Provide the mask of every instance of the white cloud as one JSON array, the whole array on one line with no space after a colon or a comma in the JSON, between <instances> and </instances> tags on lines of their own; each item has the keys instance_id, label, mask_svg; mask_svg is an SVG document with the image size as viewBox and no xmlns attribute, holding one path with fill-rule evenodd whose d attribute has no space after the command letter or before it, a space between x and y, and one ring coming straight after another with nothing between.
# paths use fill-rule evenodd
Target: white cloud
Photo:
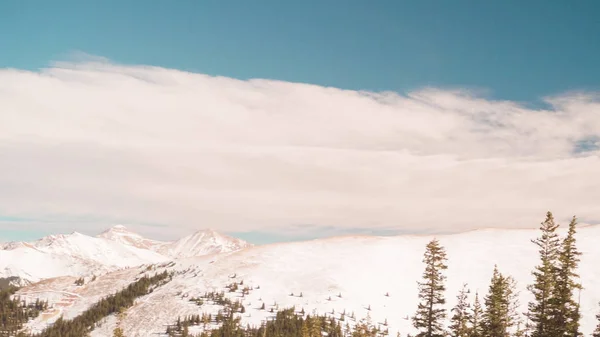
<instances>
[{"instance_id":1,"label":"white cloud","mask_svg":"<svg viewBox=\"0 0 600 337\"><path fill-rule=\"evenodd\" d=\"M600 161L597 149L575 154L578 143L600 136L600 102L594 94L571 93L545 99L550 109L532 109L514 102L485 99L464 91L426 89L406 94L360 92L268 80L243 81L152 67L114 65L102 59L86 57L83 63L58 63L40 72L0 69L0 216L20 216L106 219L98 227L120 218L133 222L168 224L173 227L161 230L167 235L209 227L224 231L285 230L286 226L304 224L350 228L393 228L405 231L458 231L483 227L535 227L549 208L563 218L576 214L589 222L600 220ZM98 231L84 221L79 224L68 223L76 230Z\"/></svg>"}]
</instances>

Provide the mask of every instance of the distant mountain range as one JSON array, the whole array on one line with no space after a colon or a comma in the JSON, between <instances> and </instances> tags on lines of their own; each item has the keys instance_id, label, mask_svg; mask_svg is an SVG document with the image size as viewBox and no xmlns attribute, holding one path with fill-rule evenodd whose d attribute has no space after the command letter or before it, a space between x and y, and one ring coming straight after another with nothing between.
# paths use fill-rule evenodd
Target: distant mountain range
<instances>
[{"instance_id":1,"label":"distant mountain range","mask_svg":"<svg viewBox=\"0 0 600 337\"><path fill-rule=\"evenodd\" d=\"M149 263L158 263L175 259L229 252L252 246L245 241L220 234L212 230L202 230L173 242L164 242L147 239L135 233L128 230L125 226L117 225L94 237L78 233L51 235L32 242L12 242L0 244L0 278L13 277L21 278L21 284L26 284L44 279L62 276L85 276L93 274L100 274L119 269L137 266Z\"/></svg>"}]
</instances>

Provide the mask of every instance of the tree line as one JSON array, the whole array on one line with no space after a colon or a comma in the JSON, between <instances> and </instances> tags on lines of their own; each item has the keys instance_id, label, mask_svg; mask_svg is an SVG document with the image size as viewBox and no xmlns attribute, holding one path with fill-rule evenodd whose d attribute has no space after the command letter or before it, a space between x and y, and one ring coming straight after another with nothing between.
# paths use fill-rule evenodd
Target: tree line
<instances>
[{"instance_id":1,"label":"tree line","mask_svg":"<svg viewBox=\"0 0 600 337\"><path fill-rule=\"evenodd\" d=\"M559 225L555 223L552 213L548 211L545 221L541 223L539 237L532 241L538 249L539 262L532 272L534 281L526 288L534 295L526 313L519 313L515 279L510 276L503 275L495 265L487 294L481 304L479 294L475 294L474 303L469 303L467 299L468 290L466 285L458 292L456 305L451 309L450 326L444 327L448 314L445 308L445 277L444 272L447 268L447 257L444 249L436 238L427 244L423 260L425 267L419 286L419 303L415 314L412 318L413 326L420 332L414 337L523 337L578 337L583 335L580 329L580 308L577 294L582 288L577 270L581 255L576 244L577 219L573 216L565 238L560 238L557 232ZM592 336L600 337L600 314L597 315L599 323Z\"/></svg>"},{"instance_id":2,"label":"tree line","mask_svg":"<svg viewBox=\"0 0 600 337\"><path fill-rule=\"evenodd\" d=\"M20 337L86 337L97 326L102 319L110 315L119 313L133 305L136 298L151 293L157 287L162 285L171 280L172 274L165 271L151 276L145 275L121 290L112 295L106 297L97 302L78 316L70 320L60 318L40 333L36 334L27 334L21 333Z\"/></svg>"},{"instance_id":3,"label":"tree line","mask_svg":"<svg viewBox=\"0 0 600 337\"><path fill-rule=\"evenodd\" d=\"M46 310L48 306L48 302L37 299L34 302L28 303L18 297L13 296L19 288L7 285L4 288L0 290L0 337L6 337L15 336L22 328L24 323L33 318L37 317L42 311Z\"/></svg>"},{"instance_id":4,"label":"tree line","mask_svg":"<svg viewBox=\"0 0 600 337\"><path fill-rule=\"evenodd\" d=\"M229 310L217 328L205 329L199 334L194 335L189 332L189 328L197 324L197 316L191 316L183 320L179 319L176 324L168 328L167 333L169 337L320 337L324 336L331 337L381 337L386 336L387 332L374 325L368 317L358 322L351 328L349 324L342 326L342 320L326 315L306 315L296 312L293 307L277 311L274 317L257 327L248 325L242 326L240 322L241 318Z\"/></svg>"}]
</instances>

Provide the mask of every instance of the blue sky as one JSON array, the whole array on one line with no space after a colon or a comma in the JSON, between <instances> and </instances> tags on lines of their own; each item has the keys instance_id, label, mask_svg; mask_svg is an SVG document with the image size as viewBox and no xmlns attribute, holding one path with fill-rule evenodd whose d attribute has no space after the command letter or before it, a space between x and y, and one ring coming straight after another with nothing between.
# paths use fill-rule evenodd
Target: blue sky
<instances>
[{"instance_id":1,"label":"blue sky","mask_svg":"<svg viewBox=\"0 0 600 337\"><path fill-rule=\"evenodd\" d=\"M153 65L238 78L267 78L352 89L408 91L425 86L470 88L488 90L492 97L535 103L540 97L572 90L596 90L599 84L600 34L600 2L591 0L577 1L430 1L226 1L50 1L34 2L8 0L0 2L0 67L35 69L48 65L49 61L61 59L74 50L105 57L120 63Z\"/></svg>"},{"instance_id":2,"label":"blue sky","mask_svg":"<svg viewBox=\"0 0 600 337\"><path fill-rule=\"evenodd\" d=\"M535 226L548 207L562 212L567 220L575 211L585 219L599 219L600 206L588 201L600 199L600 186L590 185L600 167L600 119L597 113L600 87L600 1L463 1L272 1L34 1L0 0L0 165L0 192L0 240L32 239L48 233L77 231L94 234L115 223L137 224L159 238L208 227L240 236L256 243L286 241L341 234L440 233L486 226ZM53 61L77 61L77 55L99 56L110 61L102 66L68 62L65 68L52 68ZM540 171L557 173L551 185L540 188L530 177ZM314 84L318 87L276 82L235 81L258 78ZM378 97L322 87L381 92ZM140 68L136 65L154 65L162 69ZM198 74L219 75L227 78L210 78Z\"/></svg>"}]
</instances>

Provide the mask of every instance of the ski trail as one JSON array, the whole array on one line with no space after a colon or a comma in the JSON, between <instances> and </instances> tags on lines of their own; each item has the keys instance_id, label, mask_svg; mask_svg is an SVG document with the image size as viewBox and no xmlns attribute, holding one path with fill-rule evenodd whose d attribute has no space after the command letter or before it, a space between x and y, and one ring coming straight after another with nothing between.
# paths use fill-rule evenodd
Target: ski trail
<instances>
[{"instance_id":1,"label":"ski trail","mask_svg":"<svg viewBox=\"0 0 600 337\"><path fill-rule=\"evenodd\" d=\"M83 298L82 296L76 293L66 291L56 290L48 289L50 290L34 291L28 292L24 292L20 293L21 297L23 295L29 295L43 293L49 293L47 292L54 293L60 293L62 294L74 296L79 298Z\"/></svg>"}]
</instances>

